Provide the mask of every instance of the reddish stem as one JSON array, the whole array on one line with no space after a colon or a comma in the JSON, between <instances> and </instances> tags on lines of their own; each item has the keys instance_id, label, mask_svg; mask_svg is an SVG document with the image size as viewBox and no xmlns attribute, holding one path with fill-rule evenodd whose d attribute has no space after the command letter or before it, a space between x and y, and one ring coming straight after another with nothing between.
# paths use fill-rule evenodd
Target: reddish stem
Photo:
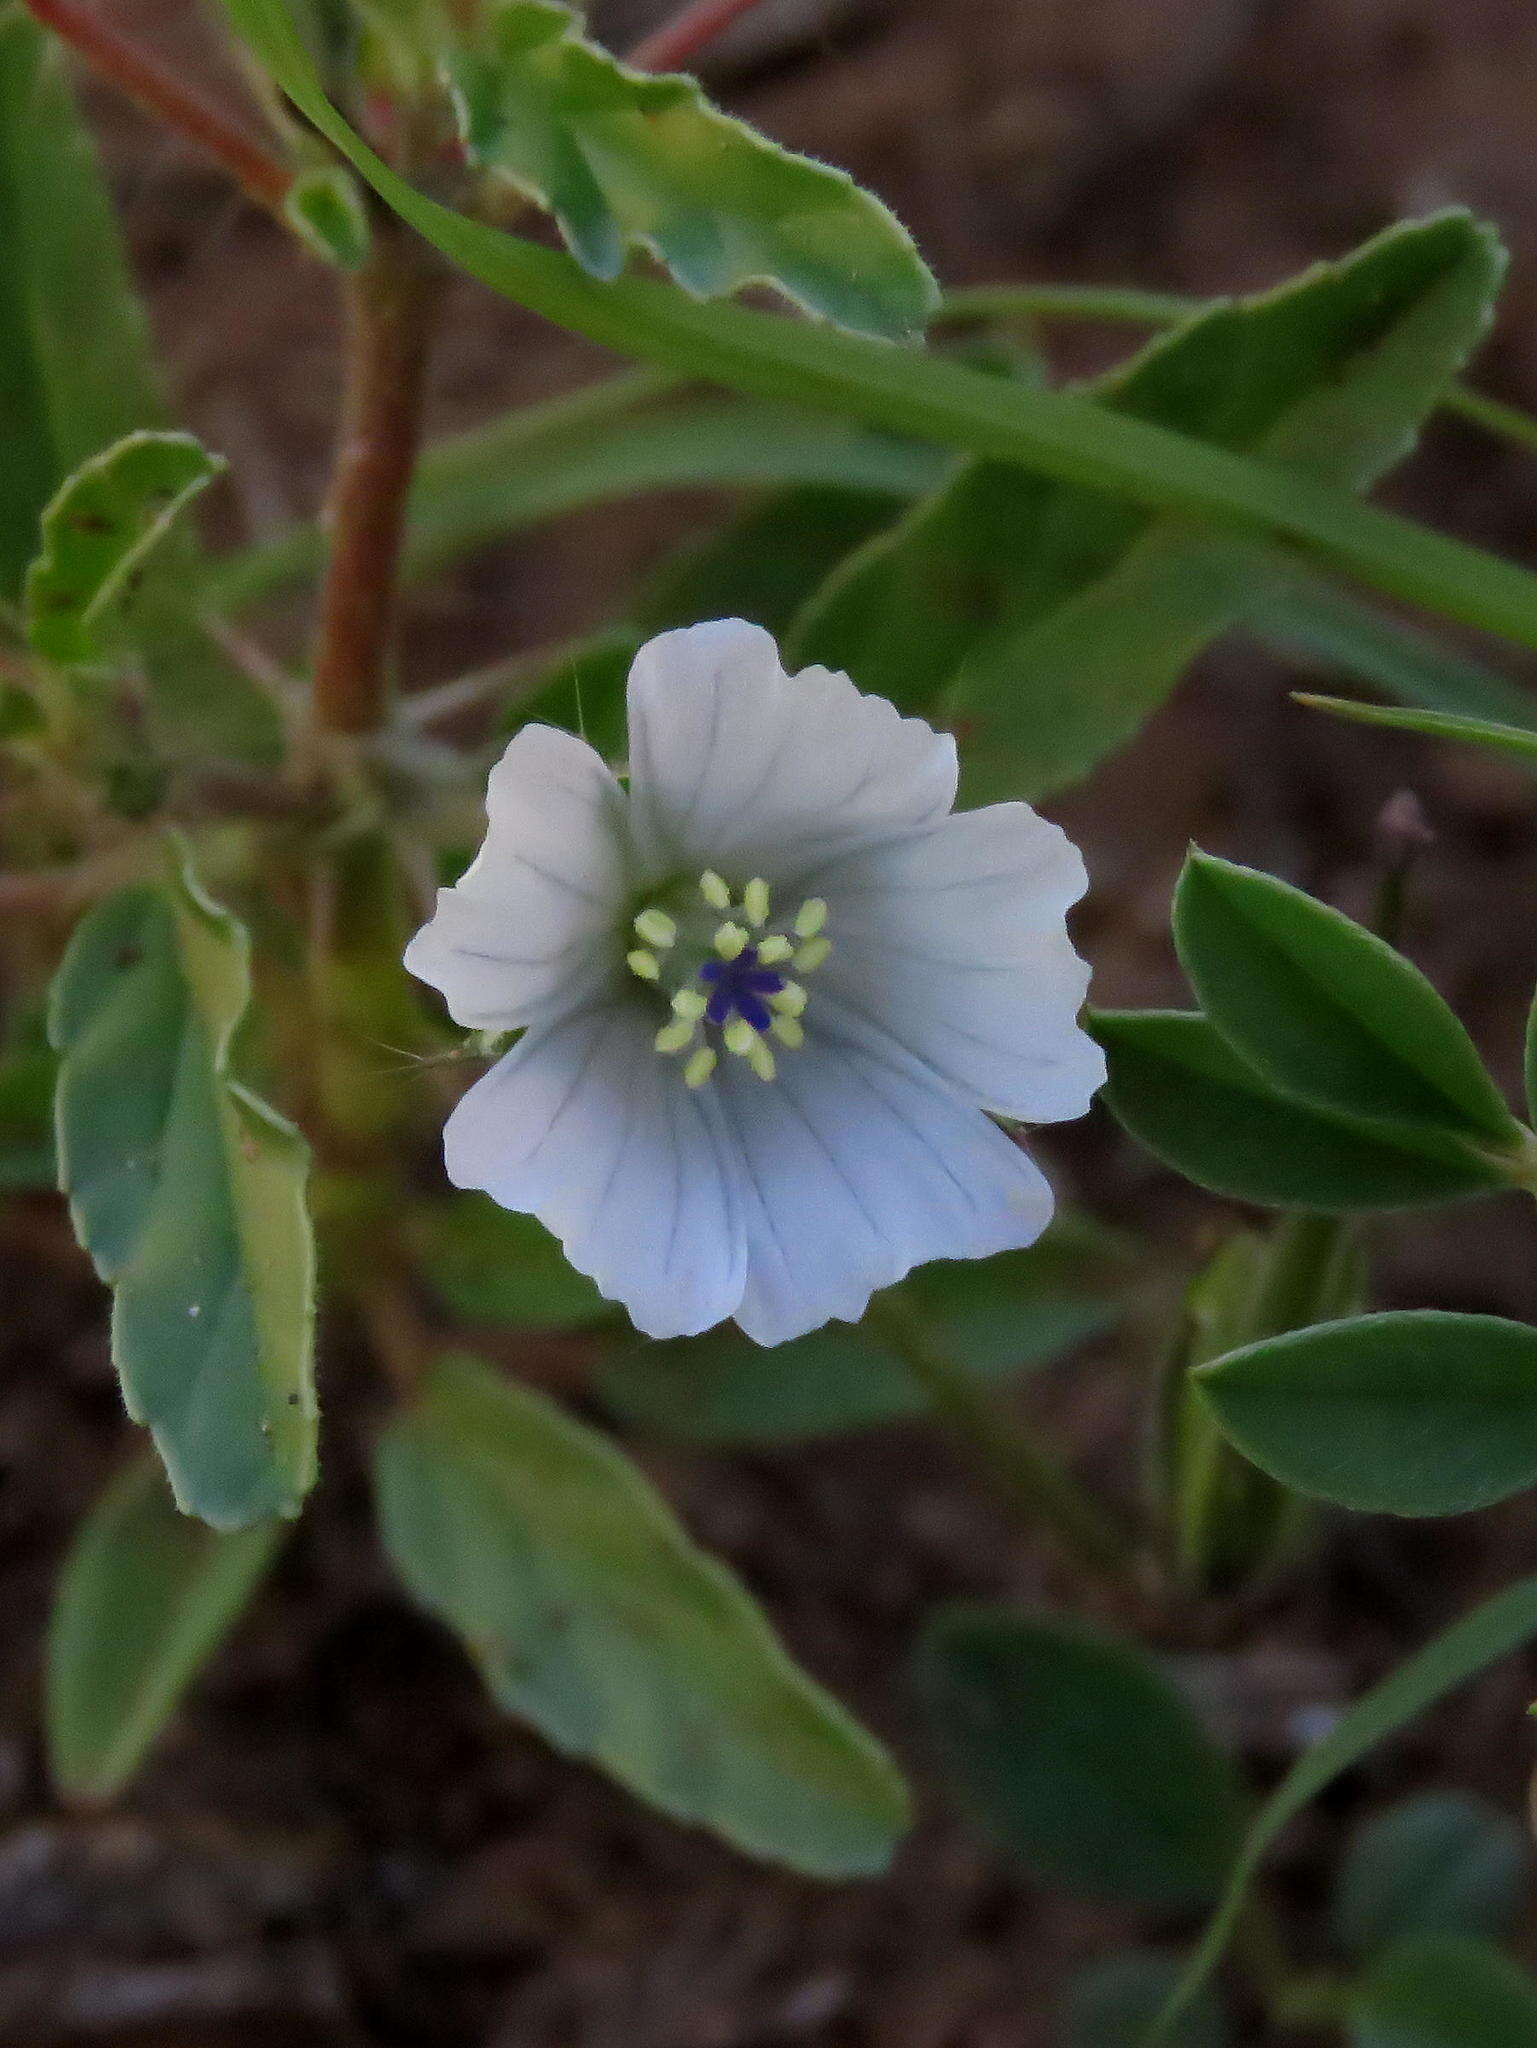
<instances>
[{"instance_id":1,"label":"reddish stem","mask_svg":"<svg viewBox=\"0 0 1537 2048\"><path fill-rule=\"evenodd\" d=\"M221 110L209 104L103 19L99 13L72 0L25 0L31 14L77 52L97 74L112 83L179 135L222 166L256 203L280 212L292 178L284 164Z\"/></svg>"},{"instance_id":2,"label":"reddish stem","mask_svg":"<svg viewBox=\"0 0 1537 2048\"><path fill-rule=\"evenodd\" d=\"M634 68L654 72L675 71L686 67L698 53L721 36L737 19L759 4L759 0L694 0L669 21L641 41L628 53L626 61Z\"/></svg>"}]
</instances>

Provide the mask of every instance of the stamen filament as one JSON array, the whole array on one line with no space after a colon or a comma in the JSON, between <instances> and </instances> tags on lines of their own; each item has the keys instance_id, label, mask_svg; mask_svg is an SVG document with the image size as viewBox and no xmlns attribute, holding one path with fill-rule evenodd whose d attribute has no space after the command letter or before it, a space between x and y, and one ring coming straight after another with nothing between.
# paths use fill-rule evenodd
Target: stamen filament
<instances>
[{"instance_id":1,"label":"stamen filament","mask_svg":"<svg viewBox=\"0 0 1537 2048\"><path fill-rule=\"evenodd\" d=\"M692 1089L696 1089L704 1085L712 1075L718 1062L716 1052L710 1046L701 1046L691 1055L684 1068L684 1078L686 1085Z\"/></svg>"},{"instance_id":2,"label":"stamen filament","mask_svg":"<svg viewBox=\"0 0 1537 2048\"><path fill-rule=\"evenodd\" d=\"M771 1020L770 1029L775 1037L789 1049L797 1050L805 1043L805 1029L795 1017L785 1014L777 1014Z\"/></svg>"},{"instance_id":3,"label":"stamen filament","mask_svg":"<svg viewBox=\"0 0 1537 2048\"><path fill-rule=\"evenodd\" d=\"M810 939L794 953L793 963L799 972L808 973L813 971L826 961L831 951L830 942L824 937L817 936Z\"/></svg>"}]
</instances>

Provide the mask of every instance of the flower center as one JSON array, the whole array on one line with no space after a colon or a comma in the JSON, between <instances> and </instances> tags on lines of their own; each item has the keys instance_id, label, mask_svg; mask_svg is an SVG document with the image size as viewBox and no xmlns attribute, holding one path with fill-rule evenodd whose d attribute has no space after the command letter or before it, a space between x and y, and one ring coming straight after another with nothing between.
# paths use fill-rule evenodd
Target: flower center
<instances>
[{"instance_id":1,"label":"flower center","mask_svg":"<svg viewBox=\"0 0 1537 2048\"><path fill-rule=\"evenodd\" d=\"M626 955L631 972L667 999L671 1014L654 1037L658 1053L685 1057L684 1078L690 1088L704 1086L716 1068L721 1051L745 1059L765 1082L774 1079L777 1059L770 1038L786 1049L798 1049L806 1037L800 1020L809 1000L804 985L789 974L810 975L828 958L831 943L824 934L828 906L819 898L806 898L787 921L774 918L769 885L759 877L748 881L737 897L722 876L707 870L695 884L666 892L635 915L632 930L640 943Z\"/></svg>"}]
</instances>

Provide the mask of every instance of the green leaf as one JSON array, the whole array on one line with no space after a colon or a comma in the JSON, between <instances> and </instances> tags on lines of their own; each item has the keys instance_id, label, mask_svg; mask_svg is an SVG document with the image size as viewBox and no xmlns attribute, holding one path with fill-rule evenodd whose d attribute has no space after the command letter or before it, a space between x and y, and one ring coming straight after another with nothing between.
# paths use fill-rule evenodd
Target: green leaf
<instances>
[{"instance_id":1,"label":"green leaf","mask_svg":"<svg viewBox=\"0 0 1537 2048\"><path fill-rule=\"evenodd\" d=\"M613 1309L591 1282L567 1263L558 1241L533 1217L504 1210L484 1194L460 1193L449 1200L416 1207L405 1220L405 1238L427 1282L456 1316L470 1322L548 1329L576 1328L612 1317Z\"/></svg>"},{"instance_id":2,"label":"green leaf","mask_svg":"<svg viewBox=\"0 0 1537 2048\"><path fill-rule=\"evenodd\" d=\"M1402 1801L1371 1817L1357 1832L1349 1846L1338 1877L1330 1919L1335 1946L1358 1961L1365 1961L1402 1938L1444 1934L1499 1940L1515 1931L1530 1891L1533 1860L1526 1830L1511 1816L1471 1794L1453 1791L1427 1794Z\"/></svg>"},{"instance_id":3,"label":"green leaf","mask_svg":"<svg viewBox=\"0 0 1537 2048\"><path fill-rule=\"evenodd\" d=\"M1179 956L1209 1020L1245 1062L1281 1091L1322 1109L1442 1130L1507 1151L1518 1147L1522 1130L1499 1095L1465 1030L1423 974L1385 942L1338 912L1273 877L1191 850L1176 893L1173 926Z\"/></svg>"},{"instance_id":4,"label":"green leaf","mask_svg":"<svg viewBox=\"0 0 1537 2048\"><path fill-rule=\"evenodd\" d=\"M659 1496L614 1446L530 1390L499 1378L472 1358L442 1359L413 1407L394 1418L378 1445L377 1484L385 1545L415 1597L462 1636L500 1706L533 1722L556 1747L596 1763L674 1818L710 1827L739 1847L813 1875L845 1878L882 1870L907 1823L907 1797L895 1768L875 1742L791 1662L750 1597L724 1567L695 1548Z\"/></svg>"},{"instance_id":5,"label":"green leaf","mask_svg":"<svg viewBox=\"0 0 1537 2048\"><path fill-rule=\"evenodd\" d=\"M1140 2048L1146 2032L1166 2002L1180 1973L1177 1959L1159 1951L1138 1949L1121 1952L1089 1967L1074 1979L1068 1991L1063 2048ZM1172 2039L1175 2048L1226 2048L1232 2037L1222 2010L1213 1995L1202 1994Z\"/></svg>"},{"instance_id":6,"label":"green leaf","mask_svg":"<svg viewBox=\"0 0 1537 2048\"><path fill-rule=\"evenodd\" d=\"M839 170L787 151L711 106L693 78L632 71L582 36L572 10L546 0L498 0L450 63L471 161L500 173L555 214L568 246L586 270L602 280L618 278L633 247L643 247L658 257L686 290L702 297L720 296L754 283L774 283L803 309L865 333L898 338L921 330L939 305L938 289L909 237L889 211Z\"/></svg>"},{"instance_id":7,"label":"green leaf","mask_svg":"<svg viewBox=\"0 0 1537 2048\"><path fill-rule=\"evenodd\" d=\"M250 997L249 945L243 926L207 898L179 854L161 884L124 888L91 911L76 932L54 983L48 1027L60 1059L56 1112L60 1178L79 1237L113 1291L113 1352L130 1415L151 1429L180 1507L220 1528L238 1527L296 1509L314 1477L317 1416L313 1377L313 1247L304 1194L309 1151L296 1129L235 1079L232 1048Z\"/></svg>"},{"instance_id":8,"label":"green leaf","mask_svg":"<svg viewBox=\"0 0 1537 2048\"><path fill-rule=\"evenodd\" d=\"M1433 1127L1371 1124L1289 1099L1248 1066L1199 1012L1090 1012L1089 1028L1107 1053L1109 1080L1102 1098L1127 1130L1167 1165L1213 1193L1265 1206L1337 1213L1435 1204L1508 1187L1510 1174L1469 1146Z\"/></svg>"},{"instance_id":9,"label":"green leaf","mask_svg":"<svg viewBox=\"0 0 1537 2048\"><path fill-rule=\"evenodd\" d=\"M1425 1310L1382 1313L1300 1330L1242 1348L1199 1369L1196 1380L1227 1434L1257 1465L1305 1493L1357 1510L1423 1517L1469 1512L1537 1483L1537 1329L1496 1317Z\"/></svg>"},{"instance_id":10,"label":"green leaf","mask_svg":"<svg viewBox=\"0 0 1537 2048\"><path fill-rule=\"evenodd\" d=\"M779 1346L770 1355L730 1331L627 1348L601 1370L596 1387L601 1397L623 1420L666 1438L711 1445L787 1443L856 1430L922 1414L928 1403L908 1368L881 1341L878 1330L838 1325ZM1037 1254L1028 1251L1003 1255L980 1264L940 1262L921 1268L904 1283L949 1350L980 1378L1003 1384L1101 1333L1117 1319L1113 1303L1062 1290L1061 1282L1043 1274Z\"/></svg>"},{"instance_id":11,"label":"green leaf","mask_svg":"<svg viewBox=\"0 0 1537 2048\"><path fill-rule=\"evenodd\" d=\"M55 1189L57 1178L52 1109L57 1070L56 1058L44 1039L35 1043L30 1032L19 1033L0 1055L0 1191Z\"/></svg>"},{"instance_id":12,"label":"green leaf","mask_svg":"<svg viewBox=\"0 0 1537 2048\"><path fill-rule=\"evenodd\" d=\"M435 443L424 454L412 492L404 569L408 582L416 582L472 552L545 520L647 490L808 483L841 484L905 496L930 486L944 469L944 457L920 444L826 419L786 405L754 405L710 395L675 396L673 381L644 371L612 379L565 397L511 412L490 425ZM212 600L225 609L240 610L287 582L316 572L324 561L324 536L313 524L281 533L215 565L208 587Z\"/></svg>"},{"instance_id":13,"label":"green leaf","mask_svg":"<svg viewBox=\"0 0 1537 2048\"><path fill-rule=\"evenodd\" d=\"M25 618L29 638L38 652L62 664L86 664L106 653L115 625L135 593L147 559L167 536L188 506L226 467L191 436L182 433L138 431L91 458L69 477L42 515L42 551L29 568L25 588Z\"/></svg>"},{"instance_id":14,"label":"green leaf","mask_svg":"<svg viewBox=\"0 0 1537 2048\"><path fill-rule=\"evenodd\" d=\"M367 212L353 174L338 165L324 165L297 174L284 197L283 212L289 224L316 255L345 269L357 269L366 261L372 240Z\"/></svg>"},{"instance_id":15,"label":"green leaf","mask_svg":"<svg viewBox=\"0 0 1537 2048\"><path fill-rule=\"evenodd\" d=\"M109 1801L130 1781L192 1682L255 1592L281 1538L282 1524L267 1522L230 1534L213 1530L176 1512L156 1460L139 1457L105 1492L78 1529L62 1569L48 1641L47 1731L52 1778L64 1798L79 1801Z\"/></svg>"},{"instance_id":16,"label":"green leaf","mask_svg":"<svg viewBox=\"0 0 1537 2048\"><path fill-rule=\"evenodd\" d=\"M1486 1667L1512 1654L1537 1636L1537 1574L1509 1586L1461 1618L1399 1666L1348 1710L1329 1733L1292 1766L1255 1818L1228 1876L1222 1900L1145 2048L1175 2041L1169 2029L1210 1977L1239 1923L1249 1890L1271 1845L1292 1821L1321 1791L1384 1740Z\"/></svg>"},{"instance_id":17,"label":"green leaf","mask_svg":"<svg viewBox=\"0 0 1537 2048\"><path fill-rule=\"evenodd\" d=\"M928 1624L916 1655L915 1681L939 1755L981 1826L1045 1882L1071 1891L1169 1910L1204 1904L1216 1896L1238 1841L1238 1791L1230 1763L1209 1739L1190 1708L1142 1651L1065 1620L1025 1617L1001 1607L959 1604L941 1610Z\"/></svg>"},{"instance_id":18,"label":"green leaf","mask_svg":"<svg viewBox=\"0 0 1537 2048\"><path fill-rule=\"evenodd\" d=\"M517 303L605 346L763 398L817 406L901 434L1013 463L1171 510L1228 521L1248 531L1295 541L1328 564L1394 595L1537 647L1537 576L1289 472L1109 411L1079 396L1030 389L945 361L729 304L697 304L667 285L636 277L596 283L567 257L468 218L415 191L377 156L328 102L284 0L225 0L233 23L295 103L391 207L456 264Z\"/></svg>"},{"instance_id":19,"label":"green leaf","mask_svg":"<svg viewBox=\"0 0 1537 2048\"><path fill-rule=\"evenodd\" d=\"M812 607L793 641L794 658L845 669L907 709L935 710L993 762L996 780L1035 796L1075 779L1136 732L1202 646L1244 613L1250 589L1276 573L1271 554L1181 518L1160 518L1118 496L1030 477L1000 462L972 465L844 568ZM1407 450L1413 431L1485 329L1504 260L1490 233L1459 213L1390 230L1345 262L1316 269L1277 293L1201 313L1093 390L1107 410L1287 465L1320 480L1361 489Z\"/></svg>"},{"instance_id":20,"label":"green leaf","mask_svg":"<svg viewBox=\"0 0 1537 2048\"><path fill-rule=\"evenodd\" d=\"M1352 722L1467 743L1510 757L1537 773L1537 730L1435 711L1397 709L1307 693L1295 693L1297 702Z\"/></svg>"},{"instance_id":21,"label":"green leaf","mask_svg":"<svg viewBox=\"0 0 1537 2048\"><path fill-rule=\"evenodd\" d=\"M1529 1114L1537 1122L1537 993L1534 993L1533 1002L1529 1010L1525 1035L1523 1064L1525 1090Z\"/></svg>"},{"instance_id":22,"label":"green leaf","mask_svg":"<svg viewBox=\"0 0 1537 2048\"><path fill-rule=\"evenodd\" d=\"M38 521L61 482L85 460L134 429L160 425L164 414L149 366L148 330L131 286L111 201L69 86L65 48L16 7L0 18L0 244L6 252L0 292L0 421L4 430L5 460L0 469L0 597L15 601L37 544Z\"/></svg>"},{"instance_id":23,"label":"green leaf","mask_svg":"<svg viewBox=\"0 0 1537 2048\"><path fill-rule=\"evenodd\" d=\"M1357 1991L1351 2003L1351 2048L1529 2048L1537 2038L1537 1984L1527 1972L1492 1948L1448 1933L1405 1942L1385 1956Z\"/></svg>"}]
</instances>

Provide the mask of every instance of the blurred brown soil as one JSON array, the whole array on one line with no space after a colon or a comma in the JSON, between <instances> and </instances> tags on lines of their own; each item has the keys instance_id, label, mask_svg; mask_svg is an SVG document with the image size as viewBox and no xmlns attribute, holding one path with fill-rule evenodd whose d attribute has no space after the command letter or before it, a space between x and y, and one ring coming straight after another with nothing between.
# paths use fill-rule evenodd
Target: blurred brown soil
<instances>
[{"instance_id":1,"label":"blurred brown soil","mask_svg":"<svg viewBox=\"0 0 1537 2048\"><path fill-rule=\"evenodd\" d=\"M1012 1537L931 1440L908 1430L779 1456L650 1458L695 1531L744 1571L805 1661L896 1744L923 1784L924 1820L886 1882L825 1890L763 1870L661 1821L491 1713L457 1650L399 1599L370 1541L344 1361L332 1376L326 1477L271 1586L119 1811L66 1817L46 1791L37 1738L38 1660L51 1580L69 1529L127 1446L103 1342L104 1304L48 1201L14 1209L0 1251L0 2041L23 2048L71 2044L395 2044L471 2048L1046 2048L1065 1976L1133 1931L1119 1915L1049 1897L981 1850L930 1787L900 1672L923 1613L946 1596L1061 1594L1046 1559ZM1264 285L1404 214L1460 200L1498 221L1516 252L1504 316L1476 374L1498 396L1537 405L1537 22L1520 0L878 0L866 7L797 10L841 24L724 79L724 95L782 139L847 165L896 204L947 281L1071 279L1207 292ZM1289 706L1278 667L1240 646L1218 649L1135 747L1056 809L1086 846L1096 890L1077 927L1106 1002L1164 1000L1177 989L1166 937L1167 894L1189 835L1361 908L1370 888L1372 819L1396 787L1416 788L1438 836L1416 885L1412 945L1515 1086L1523 1005L1537 973L1537 832L1528 784L1498 765L1324 723ZM314 506L325 469L335 381L333 310L315 272L201 166L102 95L91 96L185 416L235 463L229 530L258 533ZM1188 1671L1268 1778L1330 1710L1482 1591L1537 1563L1537 1515L1526 1506L1447 1525L1355 1524ZM479 559L414 605L407 656L422 681L600 620L638 572L712 506L682 497L588 517ZM1302 1941L1317 1943L1318 1886L1344 1819L1371 1800L1419 1785L1467 1784L1516 1809L1533 1759L1521 1711L1537 1685L1532 1662L1506 1666L1396 1744L1291 1834L1277 1868ZM1531 1220L1511 1202L1384 1230L1379 1298L1537 1316ZM466 285L456 295L434 402L438 426L459 426L595 374L597 356ZM1442 526L1530 560L1537 465L1441 422L1390 497ZM1064 1188L1187 1249L1221 1222L1095 1117L1041 1145ZM1111 1350L1045 1377L1029 1398L1089 1470L1114 1489L1133 1483L1132 1399L1145 1364ZM175 0L121 0L120 14L201 68L211 41ZM1084 332L1062 340L1065 371L1103 363L1125 338Z\"/></svg>"}]
</instances>

